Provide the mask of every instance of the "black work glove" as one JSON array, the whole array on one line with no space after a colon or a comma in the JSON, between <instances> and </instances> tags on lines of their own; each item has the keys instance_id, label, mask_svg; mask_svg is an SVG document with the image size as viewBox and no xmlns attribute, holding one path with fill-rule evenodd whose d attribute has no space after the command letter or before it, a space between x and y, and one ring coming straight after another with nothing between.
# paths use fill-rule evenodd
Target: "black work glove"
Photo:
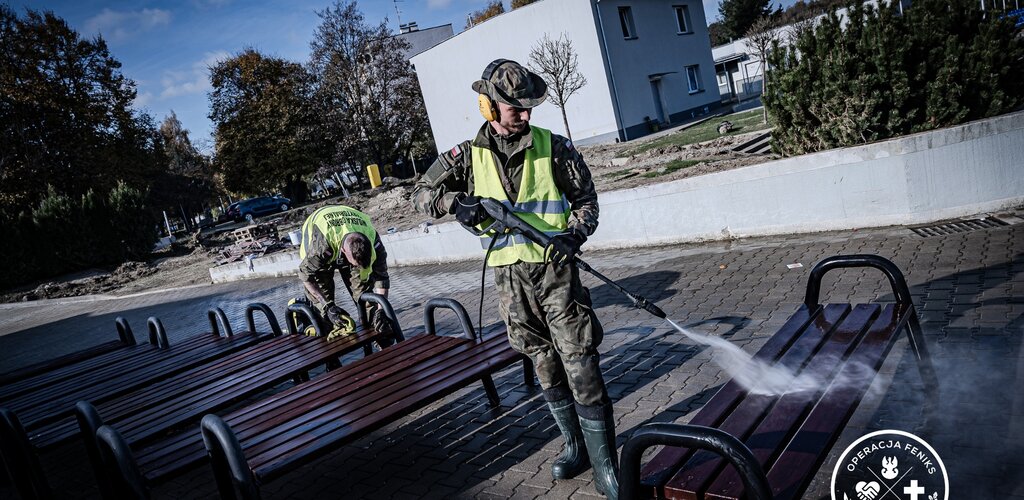
<instances>
[{"instance_id":1,"label":"black work glove","mask_svg":"<svg viewBox=\"0 0 1024 500\"><path fill-rule=\"evenodd\" d=\"M457 220L464 225L470 227L476 226L487 220L490 216L480 203L480 198L474 195L462 194L456 197L452 205Z\"/></svg>"},{"instance_id":2,"label":"black work glove","mask_svg":"<svg viewBox=\"0 0 1024 500\"><path fill-rule=\"evenodd\" d=\"M586 236L571 229L569 229L552 237L545 249L545 254L548 260L553 263L558 267L572 262L575 256L580 253L580 247L586 240Z\"/></svg>"},{"instance_id":3,"label":"black work glove","mask_svg":"<svg viewBox=\"0 0 1024 500\"><path fill-rule=\"evenodd\" d=\"M391 335L393 332L390 320L384 312L383 308L378 306L373 313L371 322L374 330L379 333L386 335Z\"/></svg>"},{"instance_id":4,"label":"black work glove","mask_svg":"<svg viewBox=\"0 0 1024 500\"><path fill-rule=\"evenodd\" d=\"M351 316L343 309L330 301L324 309L324 314L333 326L338 327L346 327L351 320Z\"/></svg>"}]
</instances>

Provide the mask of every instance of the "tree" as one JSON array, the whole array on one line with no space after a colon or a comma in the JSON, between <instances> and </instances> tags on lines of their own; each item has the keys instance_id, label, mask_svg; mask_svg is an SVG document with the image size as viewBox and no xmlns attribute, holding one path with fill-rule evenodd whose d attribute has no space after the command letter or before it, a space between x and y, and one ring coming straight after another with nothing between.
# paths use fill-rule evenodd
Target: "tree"
<instances>
[{"instance_id":1,"label":"tree","mask_svg":"<svg viewBox=\"0 0 1024 500\"><path fill-rule=\"evenodd\" d=\"M560 109L568 139L572 139L571 132L568 124L565 106L570 97L586 85L587 80L578 67L578 56L565 32L557 39L552 39L546 33L531 50L530 57L530 65L532 70L543 78L548 85L553 98L552 103Z\"/></svg>"},{"instance_id":2,"label":"tree","mask_svg":"<svg viewBox=\"0 0 1024 500\"><path fill-rule=\"evenodd\" d=\"M235 56L219 63L211 69L212 90L209 94L211 109L209 116L215 126L216 150L213 165L227 190L239 193L254 194L277 191L283 187L287 195L300 200L306 195L303 177L313 172L322 160L322 141L319 135L320 124L312 105L311 77L300 64L262 54L250 47Z\"/></svg>"},{"instance_id":3,"label":"tree","mask_svg":"<svg viewBox=\"0 0 1024 500\"><path fill-rule=\"evenodd\" d=\"M134 82L120 74L121 64L111 56L103 38L83 39L54 13L29 10L20 18L5 4L0 4L0 103L0 205L25 210L46 195L48 184L64 195L82 195L91 188L106 192L122 180L136 186L146 186L161 162L151 118L130 108L136 94Z\"/></svg>"},{"instance_id":4,"label":"tree","mask_svg":"<svg viewBox=\"0 0 1024 500\"><path fill-rule=\"evenodd\" d=\"M763 96L768 83L768 78L769 68L767 64L769 50L778 40L778 36L773 22L767 17L762 17L753 23L745 34L747 47L757 55L762 76L762 87L761 92ZM763 122L767 123L768 119L767 114L767 108L763 108Z\"/></svg>"},{"instance_id":5,"label":"tree","mask_svg":"<svg viewBox=\"0 0 1024 500\"><path fill-rule=\"evenodd\" d=\"M468 20L468 24L467 28L477 25L489 19L505 12L504 7L501 0L492 0L483 8L470 14Z\"/></svg>"},{"instance_id":6,"label":"tree","mask_svg":"<svg viewBox=\"0 0 1024 500\"><path fill-rule=\"evenodd\" d=\"M773 83L765 90L764 103L774 120L774 144L783 154L797 154L876 141L913 132L945 127L1010 111L1024 103L1024 70L1016 61L1024 60L1024 42L1010 17L998 13L981 11L972 0L921 0L901 15L896 3L875 8L859 4L851 5L843 22L833 12L814 25L807 24L798 29L793 46L772 49L768 57Z\"/></svg>"},{"instance_id":7,"label":"tree","mask_svg":"<svg viewBox=\"0 0 1024 500\"><path fill-rule=\"evenodd\" d=\"M730 39L740 39L754 23L758 19L768 16L772 13L770 6L771 0L723 0L719 6L719 12L722 17L723 34Z\"/></svg>"},{"instance_id":8,"label":"tree","mask_svg":"<svg viewBox=\"0 0 1024 500\"><path fill-rule=\"evenodd\" d=\"M527 5L534 3L539 0L511 0L511 9L514 10Z\"/></svg>"},{"instance_id":9,"label":"tree","mask_svg":"<svg viewBox=\"0 0 1024 500\"><path fill-rule=\"evenodd\" d=\"M374 26L367 24L355 2L338 1L332 6L317 13L321 20L311 43L310 72L314 79L314 97L316 113L323 119L325 142L331 149L325 159L333 166L357 162L385 165L408 156L410 150L417 142L430 141L429 124L416 76L404 55L409 42L391 35L386 19Z\"/></svg>"},{"instance_id":10,"label":"tree","mask_svg":"<svg viewBox=\"0 0 1024 500\"><path fill-rule=\"evenodd\" d=\"M189 138L189 131L185 130L173 111L161 123L159 130L167 160L166 168L159 175L151 190L151 204L157 209L181 210L191 212L202 211L216 195L216 189L209 159L201 154Z\"/></svg>"},{"instance_id":11,"label":"tree","mask_svg":"<svg viewBox=\"0 0 1024 500\"><path fill-rule=\"evenodd\" d=\"M724 33L725 29L721 21L717 21L708 25L708 29L710 42L713 47L719 46L730 42L730 38Z\"/></svg>"}]
</instances>

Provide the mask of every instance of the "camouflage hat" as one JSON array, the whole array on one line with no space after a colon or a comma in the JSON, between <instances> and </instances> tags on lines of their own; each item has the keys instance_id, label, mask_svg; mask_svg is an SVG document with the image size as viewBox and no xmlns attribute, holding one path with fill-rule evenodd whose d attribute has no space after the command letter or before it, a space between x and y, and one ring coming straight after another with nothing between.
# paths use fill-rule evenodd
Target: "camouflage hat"
<instances>
[{"instance_id":1,"label":"camouflage hat","mask_svg":"<svg viewBox=\"0 0 1024 500\"><path fill-rule=\"evenodd\" d=\"M491 63L492 66L497 64L492 71L489 79L482 79L473 83L472 87L474 91L486 95L495 100L517 108L533 108L545 101L547 85L541 77L514 61L508 61L499 59Z\"/></svg>"}]
</instances>

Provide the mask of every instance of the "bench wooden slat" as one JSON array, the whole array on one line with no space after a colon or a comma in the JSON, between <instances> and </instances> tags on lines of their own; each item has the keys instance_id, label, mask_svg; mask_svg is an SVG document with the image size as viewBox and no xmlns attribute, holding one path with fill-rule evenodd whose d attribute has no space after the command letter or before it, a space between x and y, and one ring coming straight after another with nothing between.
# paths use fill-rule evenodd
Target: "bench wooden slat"
<instances>
[{"instance_id":1,"label":"bench wooden slat","mask_svg":"<svg viewBox=\"0 0 1024 500\"><path fill-rule=\"evenodd\" d=\"M461 358L450 358L455 364L447 364L435 375L413 379L400 380L395 385L399 390L386 399L380 398L366 406L354 405L359 409L342 420L332 419L314 430L305 429L300 443L290 443L286 446L287 454L269 453L265 456L249 456L249 464L258 481L266 482L298 466L306 463L336 448L341 441L348 442L380 428L465 386L476 381L495 367L484 367L475 355ZM491 349L491 356L501 351L507 354L501 364L506 367L520 358L503 339L503 345L498 345Z\"/></svg>"},{"instance_id":2,"label":"bench wooden slat","mask_svg":"<svg viewBox=\"0 0 1024 500\"><path fill-rule=\"evenodd\" d=\"M287 404L298 387L313 394L329 383L331 378L337 378L364 368L369 372L379 365L383 366L395 359L400 360L416 356L421 350L431 347L421 342L413 342L418 336L390 347L374 355L343 366L311 381L269 397L231 413L226 417L243 428L248 420ZM205 459L206 452L197 426L192 426L188 430L170 438L153 443L145 447L138 453L137 458L140 469L148 481L155 482L174 475ZM436 337L441 344L459 343L459 339L452 339L445 337ZM316 406L314 395L308 404L311 408Z\"/></svg>"},{"instance_id":3,"label":"bench wooden slat","mask_svg":"<svg viewBox=\"0 0 1024 500\"><path fill-rule=\"evenodd\" d=\"M845 314L848 308L831 308L810 310L802 304L778 332L770 338L754 357L763 361L774 363L791 344L802 334L812 321L819 321L821 317L836 318ZM690 456L690 449L678 447L664 447L641 468L641 484L651 489L646 490L651 496L663 496L662 487L675 473L681 463ZM723 415L740 401L746 392L737 382L730 380L718 391L691 421L694 425L714 426L717 422L717 418Z\"/></svg>"},{"instance_id":4,"label":"bench wooden slat","mask_svg":"<svg viewBox=\"0 0 1024 500\"><path fill-rule=\"evenodd\" d=\"M790 436L795 424L801 420L825 390L813 390L786 394L775 399L775 403L760 422L750 422L742 430L730 425L728 420L720 429L742 439L765 469ZM853 350L872 324L881 308L877 303L857 306L831 334L800 373L808 373L828 384L844 360ZM709 473L701 482L694 481L686 485L685 491L694 498L725 498L735 495L736 484L743 486L736 471L720 457L716 455L713 460L718 478Z\"/></svg>"},{"instance_id":5,"label":"bench wooden slat","mask_svg":"<svg viewBox=\"0 0 1024 500\"><path fill-rule=\"evenodd\" d=\"M912 305L905 304L886 307L875 324L850 359L854 361L844 365L839 380L863 381L859 384L848 383L830 387L823 398L816 404L786 448L767 474L768 481L777 500L791 499L804 489L824 460L827 450L832 447L855 410L874 377L866 377L864 373L866 367L872 375L878 371L913 312Z\"/></svg>"},{"instance_id":6,"label":"bench wooden slat","mask_svg":"<svg viewBox=\"0 0 1024 500\"><path fill-rule=\"evenodd\" d=\"M825 345L836 335L849 339L860 334L877 311L877 305L854 309L850 314L844 314L834 319L828 315L832 312L827 309L821 319L813 322L780 358L776 363L796 373ZM685 463L677 474L664 485L664 493L667 498L693 500L699 498L703 491L724 464L717 454L706 451L698 451ZM715 424L717 428L743 440L777 400L777 396L751 394L745 398L725 416L724 420Z\"/></svg>"},{"instance_id":7,"label":"bench wooden slat","mask_svg":"<svg viewBox=\"0 0 1024 500\"><path fill-rule=\"evenodd\" d=\"M0 387L0 402L6 401L23 394L27 393L70 379L93 373L107 366L121 364L145 356L159 353L159 348L150 344L138 344L123 351L116 351L77 363L34 375Z\"/></svg>"},{"instance_id":8,"label":"bench wooden slat","mask_svg":"<svg viewBox=\"0 0 1024 500\"><path fill-rule=\"evenodd\" d=\"M250 462L259 462L260 454L281 445L293 448L316 435L312 428L348 418L347 414L365 408L372 401L385 398L401 388L395 386L413 382L422 377L431 375L447 366L446 361L464 356L471 348L471 341L459 339L459 344L441 346L414 359L403 360L378 372L369 372L358 377L334 378L339 383L330 385L328 390L315 392L314 407L304 401L308 397L301 390L294 392L301 404L282 407L283 412L265 413L259 415L259 425L238 428L236 434L243 444Z\"/></svg>"},{"instance_id":9,"label":"bench wooden slat","mask_svg":"<svg viewBox=\"0 0 1024 500\"><path fill-rule=\"evenodd\" d=\"M85 375L75 380L60 384L51 390L46 389L32 392L24 398L17 398L7 403L8 407L19 415L28 431L72 414L75 403L80 400L99 402L115 397L137 388L147 385L198 365L240 350L257 342L258 338L251 335L237 335L230 337L224 337L200 344L191 344L187 346L172 346L162 351L157 359L138 359L126 366L112 366L98 373Z\"/></svg>"},{"instance_id":10,"label":"bench wooden slat","mask_svg":"<svg viewBox=\"0 0 1024 500\"><path fill-rule=\"evenodd\" d=\"M95 405L105 422L116 427L128 441L133 444L199 417L206 413L258 392L290 377L291 373L307 370L329 360L355 350L376 338L376 332L364 332L327 343L324 339L301 336L286 336L266 341L213 362L178 374L162 381L155 387L142 387L107 402ZM34 446L41 447L56 445L77 435L79 428L74 418L68 418L29 434Z\"/></svg>"},{"instance_id":11,"label":"bench wooden slat","mask_svg":"<svg viewBox=\"0 0 1024 500\"><path fill-rule=\"evenodd\" d=\"M130 346L119 340L113 340L72 353L62 356L32 364L0 375L0 386L8 385L21 380L47 372L53 371L73 364L84 363L88 360L112 353L121 349L129 350L135 346Z\"/></svg>"}]
</instances>

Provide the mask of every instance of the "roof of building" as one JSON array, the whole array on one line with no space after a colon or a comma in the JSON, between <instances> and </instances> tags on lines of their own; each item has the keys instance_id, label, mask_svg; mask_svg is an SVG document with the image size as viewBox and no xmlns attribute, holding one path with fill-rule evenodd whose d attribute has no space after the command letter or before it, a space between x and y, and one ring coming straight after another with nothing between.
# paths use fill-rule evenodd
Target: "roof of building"
<instances>
[{"instance_id":1,"label":"roof of building","mask_svg":"<svg viewBox=\"0 0 1024 500\"><path fill-rule=\"evenodd\" d=\"M424 51L429 49L453 36L452 24L448 24L422 29L416 29L402 33L395 36L405 40L410 44L410 48L406 52L406 59L410 59L416 55ZM411 23L415 28L415 23Z\"/></svg>"}]
</instances>

